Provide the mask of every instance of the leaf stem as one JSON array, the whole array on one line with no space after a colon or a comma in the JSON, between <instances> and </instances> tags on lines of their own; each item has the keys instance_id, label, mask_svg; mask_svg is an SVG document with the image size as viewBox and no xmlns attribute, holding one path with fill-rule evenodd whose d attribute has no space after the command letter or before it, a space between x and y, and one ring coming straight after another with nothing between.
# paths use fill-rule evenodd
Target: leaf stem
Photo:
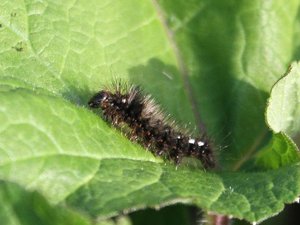
<instances>
[{"instance_id":1,"label":"leaf stem","mask_svg":"<svg viewBox=\"0 0 300 225\"><path fill-rule=\"evenodd\" d=\"M210 212L206 213L204 223L206 225L229 225L231 224L231 220L228 216L224 215L209 213Z\"/></svg>"}]
</instances>

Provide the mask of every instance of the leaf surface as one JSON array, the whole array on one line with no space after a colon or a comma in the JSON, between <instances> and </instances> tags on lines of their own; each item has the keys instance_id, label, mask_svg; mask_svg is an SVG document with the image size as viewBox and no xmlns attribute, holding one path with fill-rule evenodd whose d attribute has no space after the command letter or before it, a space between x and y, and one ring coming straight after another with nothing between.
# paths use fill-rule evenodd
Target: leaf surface
<instances>
[{"instance_id":1,"label":"leaf surface","mask_svg":"<svg viewBox=\"0 0 300 225\"><path fill-rule=\"evenodd\" d=\"M38 190L51 204L66 203L64 207L74 207L84 211L89 215L106 218L121 211L132 211L143 207L154 206L159 207L177 202L194 204L206 210L252 221L261 221L281 211L285 203L293 202L300 193L299 155L296 145L284 134L272 134L264 123L264 110L271 87L284 72L292 57L293 47L294 23L299 2L295 0L289 1L234 1L224 2L203 0L175 1L109 1L91 0L87 5L85 1L34 1L5 0L0 2L0 150L0 179L17 183L27 190ZM103 121L97 113L86 108L86 103L91 96L115 77L140 85L162 105L164 109L180 122L200 129L203 122L217 145L230 145L219 154L220 165L225 172L207 172L191 165L181 165L177 168L130 141L126 137ZM270 102L279 102L282 95L274 86ZM280 122L268 115L268 121L274 130ZM275 108L271 112L280 112ZM291 94L297 93L295 88Z\"/></svg>"},{"instance_id":2,"label":"leaf surface","mask_svg":"<svg viewBox=\"0 0 300 225\"><path fill-rule=\"evenodd\" d=\"M277 82L272 89L271 96L269 100L269 103L266 114L267 112L268 123L271 128L276 132L284 132L292 136L293 136L299 132L300 126L300 92L299 94L300 86L300 67L299 63L294 62L291 66L289 70L286 75Z\"/></svg>"},{"instance_id":3,"label":"leaf surface","mask_svg":"<svg viewBox=\"0 0 300 225\"><path fill-rule=\"evenodd\" d=\"M0 181L0 201L1 205L0 212L1 223L7 225L28 225L32 224L49 225L51 224L56 225L60 225L64 224L69 225L87 225L91 224L88 219L62 207L53 207L47 202L43 196L36 192L29 192L25 190L19 186L13 183L2 181Z\"/></svg>"}]
</instances>

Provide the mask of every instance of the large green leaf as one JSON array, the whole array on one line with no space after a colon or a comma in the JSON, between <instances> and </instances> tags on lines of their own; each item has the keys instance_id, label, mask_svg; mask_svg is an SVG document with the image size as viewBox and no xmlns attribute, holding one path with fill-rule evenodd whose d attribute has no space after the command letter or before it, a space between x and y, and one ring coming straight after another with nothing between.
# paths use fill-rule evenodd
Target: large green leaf
<instances>
[{"instance_id":1,"label":"large green leaf","mask_svg":"<svg viewBox=\"0 0 300 225\"><path fill-rule=\"evenodd\" d=\"M113 215L121 210L130 211L138 209L147 206L159 207L161 201L171 204L175 202L183 202L196 204L203 209L253 221L259 221L273 214L282 210L284 206L284 202L293 202L300 190L300 164L292 166L264 172L240 173L222 173L214 174L187 168L181 168L177 170L172 166L158 164L151 162L143 162L142 168L140 162L131 160L115 160L103 160L98 172L93 180L81 188L73 195L68 200L69 204L80 207L93 215ZM122 163L124 167L118 167Z\"/></svg>"},{"instance_id":2,"label":"large green leaf","mask_svg":"<svg viewBox=\"0 0 300 225\"><path fill-rule=\"evenodd\" d=\"M1 164L0 177L15 181L31 189L38 189L44 193L52 202L59 202L83 184L90 181L98 170L100 164L100 160L106 158L121 158L139 160L158 161L148 152L143 150L137 151L139 146L133 145L127 140L92 113L85 109L77 107L56 97L41 95L37 96L32 92L24 89L20 90L15 89L5 92L1 92L1 117L2 129L0 138L1 148L0 166Z\"/></svg>"},{"instance_id":3,"label":"large green leaf","mask_svg":"<svg viewBox=\"0 0 300 225\"><path fill-rule=\"evenodd\" d=\"M299 0L291 0L288 4L283 0L266 1L256 0L252 1L242 0L225 1L209 0L175 1L179 4L174 4L174 1L160 0L163 7L166 12L166 17L171 31L174 35L174 40L179 47L182 54L180 58L185 63L197 107L210 132L220 145L228 145L230 150L221 152L222 156L222 164L225 168L237 170L260 148L261 142L268 138L270 134L264 120L265 103L272 86L284 73L291 61L291 56L293 52L293 36L295 19L299 3Z\"/></svg>"},{"instance_id":4,"label":"large green leaf","mask_svg":"<svg viewBox=\"0 0 300 225\"><path fill-rule=\"evenodd\" d=\"M272 134L264 123L264 111L267 97L272 85L281 77L292 58L293 48L294 23L299 1L241 1L237 0L224 2L207 0L197 1L103 1L98 0L86 1L14 1L2 0L0 4L0 172L1 179L15 182L29 190L39 190L51 204L65 202L65 207L76 207L90 215L105 218L122 211L130 211L149 206L159 207L177 202L192 203L206 210L252 221L260 221L281 211L285 203L293 202L300 193L299 154L297 148L285 134ZM219 154L220 168L229 172L207 172L190 165L181 165L177 168L131 142L118 131L108 125L95 113L85 107L87 100L102 86L111 82L115 76L134 83L138 83L160 103L164 109L180 122L190 123L200 129L203 122L217 145L230 145ZM280 90L272 101L280 101Z\"/></svg>"},{"instance_id":5,"label":"large green leaf","mask_svg":"<svg viewBox=\"0 0 300 225\"><path fill-rule=\"evenodd\" d=\"M174 166L162 163L148 152L131 143L87 110L75 106L58 98L41 94L37 96L25 89L10 89L1 93L2 105L1 117L5 122L0 141L2 151L0 177L16 182L30 189L39 190L53 203L61 201L67 196L71 195L68 200L68 204L83 209L88 213L94 216L107 216L112 215L121 210L131 210L142 207L159 205L168 202L185 202L194 203L205 209L231 215L240 218L245 218L251 221L256 221L281 210L284 202L292 202L300 191L300 171L298 165L290 165L271 172L234 173L214 174L181 165L177 171ZM23 110L20 112L18 102L23 102L22 106ZM242 212L240 208L233 205L240 205L244 207ZM261 211L266 207L270 211Z\"/></svg>"}]
</instances>

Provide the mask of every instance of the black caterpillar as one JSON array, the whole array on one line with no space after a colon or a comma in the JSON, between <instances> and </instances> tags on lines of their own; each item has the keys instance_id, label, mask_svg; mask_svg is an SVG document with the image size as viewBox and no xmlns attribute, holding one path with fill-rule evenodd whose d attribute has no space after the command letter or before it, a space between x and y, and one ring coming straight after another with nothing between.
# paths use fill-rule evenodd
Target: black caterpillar
<instances>
[{"instance_id":1,"label":"black caterpillar","mask_svg":"<svg viewBox=\"0 0 300 225\"><path fill-rule=\"evenodd\" d=\"M122 125L127 125L129 129L128 135L131 140L137 141L156 155L163 156L169 160L173 160L176 164L180 163L183 157L193 157L200 160L204 168L210 169L215 167L215 161L213 151L210 143L207 137L204 135L198 138L192 138L184 132L179 131L178 128L165 117L159 107L154 102L152 98L148 95L143 94L140 87L136 86L127 87L129 86L117 81L113 86L113 88L108 88L97 93L92 97L88 103L91 108L101 108L105 119L117 127L122 127Z\"/></svg>"}]
</instances>

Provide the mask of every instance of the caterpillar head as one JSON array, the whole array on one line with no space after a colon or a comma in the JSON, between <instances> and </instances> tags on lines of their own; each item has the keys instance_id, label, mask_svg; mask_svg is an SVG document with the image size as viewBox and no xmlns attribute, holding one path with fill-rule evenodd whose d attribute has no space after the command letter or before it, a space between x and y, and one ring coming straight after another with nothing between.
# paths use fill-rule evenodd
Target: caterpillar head
<instances>
[{"instance_id":1,"label":"caterpillar head","mask_svg":"<svg viewBox=\"0 0 300 225\"><path fill-rule=\"evenodd\" d=\"M107 91L101 91L96 94L89 100L88 105L92 108L99 108L99 107L104 110L105 109L111 104L112 100L112 93L111 93Z\"/></svg>"}]
</instances>

